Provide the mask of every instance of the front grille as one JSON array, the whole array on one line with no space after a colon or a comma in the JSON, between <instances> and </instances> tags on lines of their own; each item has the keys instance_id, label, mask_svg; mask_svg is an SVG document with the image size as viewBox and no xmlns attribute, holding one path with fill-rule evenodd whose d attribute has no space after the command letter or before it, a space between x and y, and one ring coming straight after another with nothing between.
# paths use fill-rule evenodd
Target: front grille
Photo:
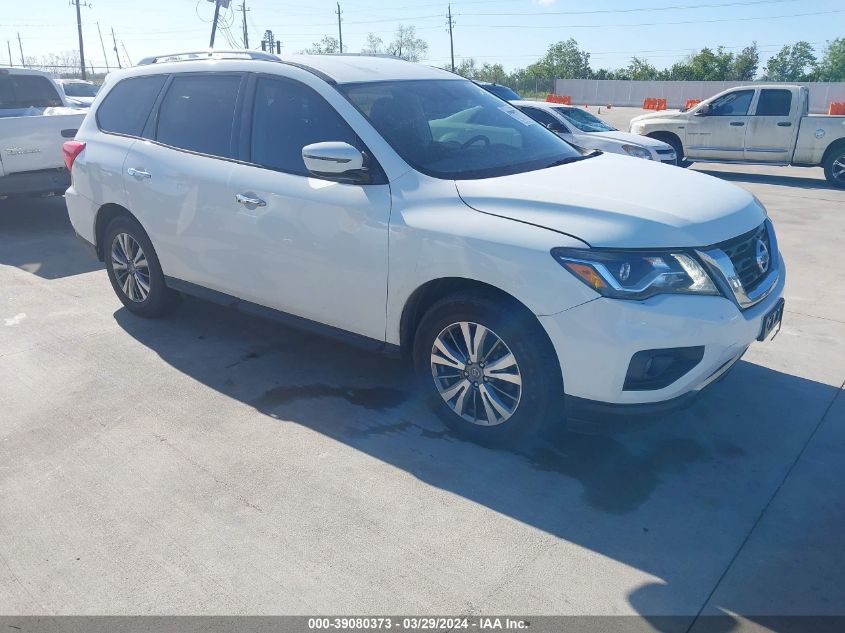
<instances>
[{"instance_id":1,"label":"front grille","mask_svg":"<svg viewBox=\"0 0 845 633\"><path fill-rule=\"evenodd\" d=\"M727 241L719 245L732 262L743 288L747 293L753 290L762 280L773 264L774 253L772 251L766 224L765 222L755 229L738 237ZM765 271L761 271L757 261L757 254L756 247L758 240L763 242L769 254L769 264Z\"/></svg>"}]
</instances>

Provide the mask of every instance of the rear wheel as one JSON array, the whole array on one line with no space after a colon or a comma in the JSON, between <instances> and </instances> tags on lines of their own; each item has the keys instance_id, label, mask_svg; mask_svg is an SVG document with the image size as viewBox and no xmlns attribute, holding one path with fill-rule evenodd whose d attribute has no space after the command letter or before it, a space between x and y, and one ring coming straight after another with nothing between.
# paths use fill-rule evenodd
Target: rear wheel
<instances>
[{"instance_id":1,"label":"rear wheel","mask_svg":"<svg viewBox=\"0 0 845 633\"><path fill-rule=\"evenodd\" d=\"M833 185L840 188L845 188L845 145L841 145L830 152L824 163L824 171L826 179Z\"/></svg>"},{"instance_id":2,"label":"rear wheel","mask_svg":"<svg viewBox=\"0 0 845 633\"><path fill-rule=\"evenodd\" d=\"M127 216L118 216L109 223L106 229L104 239L104 257L109 278L115 293L127 309L140 316L151 318L162 316L168 312L178 303L179 294L166 286L161 268L154 249L146 233L137 221Z\"/></svg>"},{"instance_id":3,"label":"rear wheel","mask_svg":"<svg viewBox=\"0 0 845 633\"><path fill-rule=\"evenodd\" d=\"M562 422L563 390L558 361L550 342L534 316L521 306L491 298L461 293L437 301L423 316L415 336L414 359L417 373L431 405L449 427L464 437L487 444L498 444L528 432L539 430L546 422Z\"/></svg>"}]
</instances>

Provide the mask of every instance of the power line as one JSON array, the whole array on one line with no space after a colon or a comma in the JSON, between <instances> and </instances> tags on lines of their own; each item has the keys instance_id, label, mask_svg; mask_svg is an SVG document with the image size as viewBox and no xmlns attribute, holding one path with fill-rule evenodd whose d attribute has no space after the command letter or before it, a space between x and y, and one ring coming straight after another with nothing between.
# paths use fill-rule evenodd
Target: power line
<instances>
[{"instance_id":1,"label":"power line","mask_svg":"<svg viewBox=\"0 0 845 633\"><path fill-rule=\"evenodd\" d=\"M473 13L463 13L460 15L473 16L540 16L563 15L589 15L646 12L656 12L676 10L690 10L706 8L719 8L739 6L750 6L772 4L799 1L797 0L752 0L748 1L741 1L718 3L708 3L693 5L673 5L661 7L651 7L616 9L604 9L580 11L546 11L534 13L519 12Z\"/></svg>"}]
</instances>

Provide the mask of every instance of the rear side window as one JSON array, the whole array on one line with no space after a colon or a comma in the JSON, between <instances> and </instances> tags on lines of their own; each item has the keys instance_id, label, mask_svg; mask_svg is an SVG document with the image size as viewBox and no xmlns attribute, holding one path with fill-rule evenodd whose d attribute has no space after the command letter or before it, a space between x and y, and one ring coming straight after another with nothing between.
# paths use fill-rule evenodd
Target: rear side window
<instances>
[{"instance_id":1,"label":"rear side window","mask_svg":"<svg viewBox=\"0 0 845 633\"><path fill-rule=\"evenodd\" d=\"M788 90L776 89L762 89L756 109L756 116L788 116L790 113L792 97L792 92Z\"/></svg>"},{"instance_id":2,"label":"rear side window","mask_svg":"<svg viewBox=\"0 0 845 633\"><path fill-rule=\"evenodd\" d=\"M97 111L96 116L99 128L103 131L134 136L140 136L155 101L166 80L167 75L154 75L150 76L126 79L119 82L107 95Z\"/></svg>"},{"instance_id":3,"label":"rear side window","mask_svg":"<svg viewBox=\"0 0 845 633\"><path fill-rule=\"evenodd\" d=\"M329 141L342 141L362 149L356 135L329 103L308 87L294 81L260 78L256 84L251 142L251 163L299 175L310 175L302 160L302 147L313 143Z\"/></svg>"},{"instance_id":4,"label":"rear side window","mask_svg":"<svg viewBox=\"0 0 845 633\"><path fill-rule=\"evenodd\" d=\"M35 75L0 74L0 109L16 109L33 107L40 108L61 106L63 103L55 87L47 78Z\"/></svg>"},{"instance_id":5,"label":"rear side window","mask_svg":"<svg viewBox=\"0 0 845 633\"><path fill-rule=\"evenodd\" d=\"M234 157L232 133L235 117L235 112L241 79L241 75L226 75L205 74L201 75L183 75L174 77L160 107L156 140L173 147L220 157Z\"/></svg>"}]
</instances>

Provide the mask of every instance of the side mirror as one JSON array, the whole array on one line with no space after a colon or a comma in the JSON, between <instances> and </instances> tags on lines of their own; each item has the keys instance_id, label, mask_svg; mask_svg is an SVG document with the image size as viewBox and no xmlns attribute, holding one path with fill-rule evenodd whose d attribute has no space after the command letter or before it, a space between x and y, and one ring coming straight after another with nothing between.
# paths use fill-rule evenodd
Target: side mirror
<instances>
[{"instance_id":1,"label":"side mirror","mask_svg":"<svg viewBox=\"0 0 845 633\"><path fill-rule=\"evenodd\" d=\"M700 106L699 107L697 111L696 109L695 115L698 116L706 116L710 115L710 105L708 104L704 104Z\"/></svg>"},{"instance_id":2,"label":"side mirror","mask_svg":"<svg viewBox=\"0 0 845 633\"><path fill-rule=\"evenodd\" d=\"M307 169L312 173L319 176L345 176L353 178L364 169L364 157L361 151L346 142L321 142L305 146L302 150L302 158Z\"/></svg>"}]
</instances>

